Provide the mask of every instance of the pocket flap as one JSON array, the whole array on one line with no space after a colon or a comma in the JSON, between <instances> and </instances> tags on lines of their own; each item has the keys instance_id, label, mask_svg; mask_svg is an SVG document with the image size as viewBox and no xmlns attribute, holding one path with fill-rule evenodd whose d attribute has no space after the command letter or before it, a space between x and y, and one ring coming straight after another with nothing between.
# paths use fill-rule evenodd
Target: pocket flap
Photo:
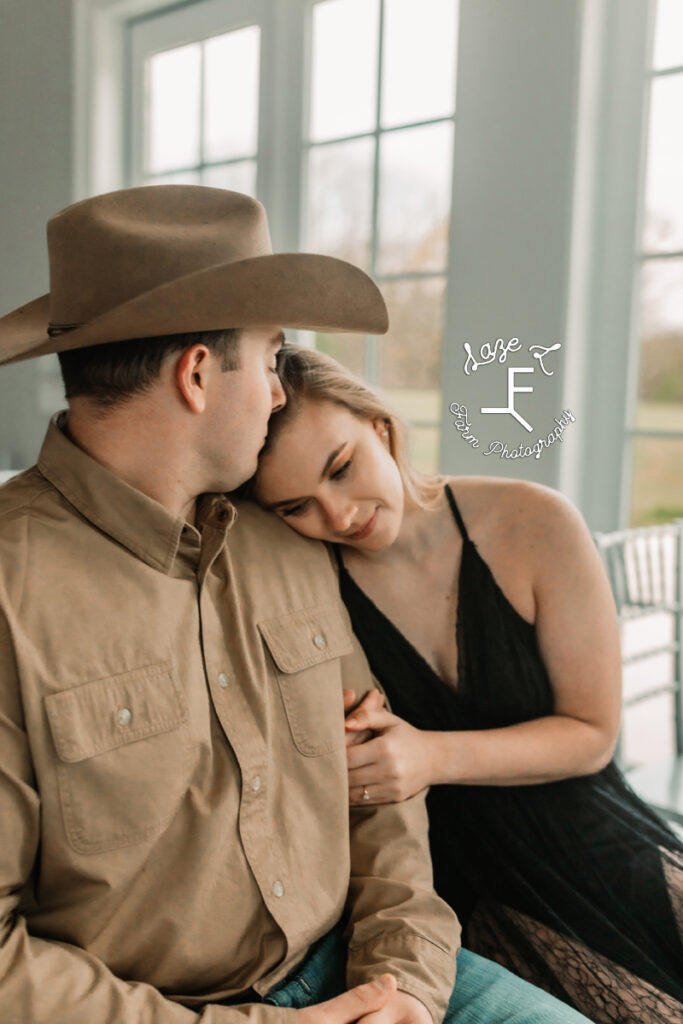
<instances>
[{"instance_id":1,"label":"pocket flap","mask_svg":"<svg viewBox=\"0 0 683 1024\"><path fill-rule=\"evenodd\" d=\"M273 618L258 623L258 628L279 670L284 673L295 673L310 667L351 653L353 649L349 628L337 605L324 605Z\"/></svg>"},{"instance_id":2,"label":"pocket flap","mask_svg":"<svg viewBox=\"0 0 683 1024\"><path fill-rule=\"evenodd\" d=\"M146 737L171 730L188 719L188 710L184 695L173 679L170 662L147 666L111 677L92 681L68 690L45 696L45 705L52 735L59 758L65 762L77 762Z\"/></svg>"}]
</instances>

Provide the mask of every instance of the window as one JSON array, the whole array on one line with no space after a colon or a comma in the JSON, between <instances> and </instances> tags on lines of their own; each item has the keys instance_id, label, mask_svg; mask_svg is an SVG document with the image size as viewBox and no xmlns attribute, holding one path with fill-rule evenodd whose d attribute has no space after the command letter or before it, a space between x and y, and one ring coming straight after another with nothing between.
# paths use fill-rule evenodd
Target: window
<instances>
[{"instance_id":1,"label":"window","mask_svg":"<svg viewBox=\"0 0 683 1024\"><path fill-rule=\"evenodd\" d=\"M630 430L632 444L631 525L668 521L683 514L683 309L683 138L680 129L683 106L683 7L678 0L657 0L652 67L650 73L650 107L646 165L645 196L638 294L639 360L636 403Z\"/></svg>"},{"instance_id":2,"label":"window","mask_svg":"<svg viewBox=\"0 0 683 1024\"><path fill-rule=\"evenodd\" d=\"M301 338L330 353L382 389L389 402L412 424L409 440L413 465L430 473L438 470L441 405L441 358L447 278L455 107L456 0L289 0L288 4L206 0L188 6L149 14L127 23L127 40L131 71L130 122L132 126L127 184L192 182L254 193L267 206L275 247L325 252L361 265L378 282L388 302L392 327L386 338L302 334ZM308 40L298 60L295 39ZM293 88L285 87L284 67Z\"/></svg>"},{"instance_id":3,"label":"window","mask_svg":"<svg viewBox=\"0 0 683 1024\"><path fill-rule=\"evenodd\" d=\"M309 113L304 148L306 190L304 247L333 254L363 266L381 286L389 308L391 328L387 337L343 338L334 335L318 336L315 343L381 389L389 401L413 427L409 438L411 462L424 471L437 472L441 397L441 355L444 324L444 299L447 280L455 97L456 0L322 0L313 6Z\"/></svg>"},{"instance_id":4,"label":"window","mask_svg":"<svg viewBox=\"0 0 683 1024\"><path fill-rule=\"evenodd\" d=\"M201 18L192 7L133 22L130 26L131 83L132 131L128 180L135 184L197 184L232 189L256 195L257 186L261 29L258 23L242 24L249 16L233 8L226 17L226 5L214 2L201 4Z\"/></svg>"}]
</instances>

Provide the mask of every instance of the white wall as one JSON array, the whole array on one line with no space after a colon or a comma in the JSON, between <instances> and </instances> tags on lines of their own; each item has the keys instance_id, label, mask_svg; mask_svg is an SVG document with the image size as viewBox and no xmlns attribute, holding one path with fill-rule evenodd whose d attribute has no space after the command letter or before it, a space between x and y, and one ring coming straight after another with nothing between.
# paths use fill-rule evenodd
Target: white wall
<instances>
[{"instance_id":1,"label":"white wall","mask_svg":"<svg viewBox=\"0 0 683 1024\"><path fill-rule=\"evenodd\" d=\"M45 225L49 216L72 200L72 122L71 113L72 43L71 0L1 0L0 19L0 313L4 313L48 291L48 274ZM51 360L47 358L0 368L0 469L32 465L38 453L49 415L40 406L46 404L45 379Z\"/></svg>"}]
</instances>

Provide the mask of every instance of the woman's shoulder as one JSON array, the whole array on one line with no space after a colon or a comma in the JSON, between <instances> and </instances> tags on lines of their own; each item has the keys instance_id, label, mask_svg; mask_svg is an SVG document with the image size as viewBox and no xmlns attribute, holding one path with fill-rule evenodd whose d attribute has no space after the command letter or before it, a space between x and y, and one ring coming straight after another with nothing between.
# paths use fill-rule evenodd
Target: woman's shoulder
<instances>
[{"instance_id":1,"label":"woman's shoulder","mask_svg":"<svg viewBox=\"0 0 683 1024\"><path fill-rule=\"evenodd\" d=\"M493 530L498 535L522 537L525 533L536 531L541 523L548 528L556 522L577 519L580 515L571 502L561 492L542 484L515 478L479 476L452 476L446 478L468 530L474 533L485 533Z\"/></svg>"},{"instance_id":2,"label":"woman's shoulder","mask_svg":"<svg viewBox=\"0 0 683 1024\"><path fill-rule=\"evenodd\" d=\"M558 491L545 485L513 478L474 476L455 476L447 479L470 538L510 601L524 617L531 621L535 618L535 581L564 549L576 551L577 545L590 542L590 536L580 514L568 499Z\"/></svg>"}]
</instances>

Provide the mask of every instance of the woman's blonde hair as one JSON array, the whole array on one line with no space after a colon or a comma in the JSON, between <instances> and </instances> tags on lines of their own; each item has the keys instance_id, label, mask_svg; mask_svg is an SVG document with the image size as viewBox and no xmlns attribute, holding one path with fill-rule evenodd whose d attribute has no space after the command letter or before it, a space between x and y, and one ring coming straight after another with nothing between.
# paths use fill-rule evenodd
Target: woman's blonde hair
<instances>
[{"instance_id":1,"label":"woman's blonde hair","mask_svg":"<svg viewBox=\"0 0 683 1024\"><path fill-rule=\"evenodd\" d=\"M438 507L443 497L444 476L426 477L411 468L406 458L405 425L374 391L330 356L311 348L288 344L281 351L278 361L278 371L288 401L284 408L270 417L267 441L262 454L271 450L282 428L295 417L302 402L306 400L331 402L346 408L357 417L368 420L383 419L389 436L389 449L397 465L407 497L416 505L428 509Z\"/></svg>"}]
</instances>

